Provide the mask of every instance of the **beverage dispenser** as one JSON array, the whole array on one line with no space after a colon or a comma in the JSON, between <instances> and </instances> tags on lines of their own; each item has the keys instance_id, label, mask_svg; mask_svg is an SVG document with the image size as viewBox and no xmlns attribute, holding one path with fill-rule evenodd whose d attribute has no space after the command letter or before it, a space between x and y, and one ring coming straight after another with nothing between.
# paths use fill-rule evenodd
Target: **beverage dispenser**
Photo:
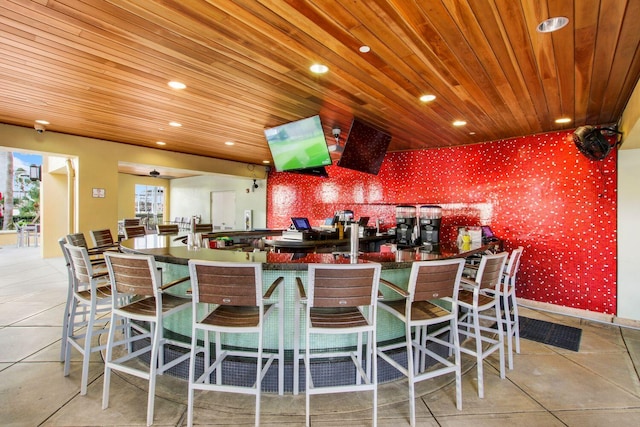
<instances>
[{"instance_id":1,"label":"beverage dispenser","mask_svg":"<svg viewBox=\"0 0 640 427\"><path fill-rule=\"evenodd\" d=\"M442 215L442 208L439 206L430 205L420 206L419 221L420 238L423 245L435 245L439 244L439 232Z\"/></svg>"},{"instance_id":2,"label":"beverage dispenser","mask_svg":"<svg viewBox=\"0 0 640 427\"><path fill-rule=\"evenodd\" d=\"M396 243L399 245L412 246L416 244L417 237L416 228L416 206L396 206Z\"/></svg>"}]
</instances>

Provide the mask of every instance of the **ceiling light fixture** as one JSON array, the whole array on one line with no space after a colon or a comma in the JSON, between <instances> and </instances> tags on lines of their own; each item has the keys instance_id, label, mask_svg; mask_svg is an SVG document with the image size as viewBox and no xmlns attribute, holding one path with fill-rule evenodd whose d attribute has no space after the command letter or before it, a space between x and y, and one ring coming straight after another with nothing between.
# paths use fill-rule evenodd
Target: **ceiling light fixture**
<instances>
[{"instance_id":1,"label":"ceiling light fixture","mask_svg":"<svg viewBox=\"0 0 640 427\"><path fill-rule=\"evenodd\" d=\"M228 146L232 146L236 144L232 141L226 141L224 144Z\"/></svg>"},{"instance_id":2,"label":"ceiling light fixture","mask_svg":"<svg viewBox=\"0 0 640 427\"><path fill-rule=\"evenodd\" d=\"M156 144L159 145L163 146L166 145L166 142L161 141L157 141Z\"/></svg>"},{"instance_id":3,"label":"ceiling light fixture","mask_svg":"<svg viewBox=\"0 0 640 427\"><path fill-rule=\"evenodd\" d=\"M177 90L181 90L186 88L186 86L184 83L177 81L171 81L167 84L172 88Z\"/></svg>"},{"instance_id":4,"label":"ceiling light fixture","mask_svg":"<svg viewBox=\"0 0 640 427\"><path fill-rule=\"evenodd\" d=\"M431 94L427 94L420 96L420 98L419 98L421 102L430 102L436 99L436 96Z\"/></svg>"},{"instance_id":5,"label":"ceiling light fixture","mask_svg":"<svg viewBox=\"0 0 640 427\"><path fill-rule=\"evenodd\" d=\"M173 122L169 122L169 125L173 127L181 127L182 125L182 124L178 122L172 121Z\"/></svg>"},{"instance_id":6,"label":"ceiling light fixture","mask_svg":"<svg viewBox=\"0 0 640 427\"><path fill-rule=\"evenodd\" d=\"M366 45L362 45L361 47L360 45L359 51L362 53L366 53L370 52L371 48L370 47Z\"/></svg>"},{"instance_id":7,"label":"ceiling light fixture","mask_svg":"<svg viewBox=\"0 0 640 427\"><path fill-rule=\"evenodd\" d=\"M452 125L458 127L463 126L467 124L467 122L462 120L457 120L452 123Z\"/></svg>"},{"instance_id":8,"label":"ceiling light fixture","mask_svg":"<svg viewBox=\"0 0 640 427\"><path fill-rule=\"evenodd\" d=\"M572 121L571 118L565 117L561 118L559 118L555 120L555 123L561 124L570 123Z\"/></svg>"},{"instance_id":9,"label":"ceiling light fixture","mask_svg":"<svg viewBox=\"0 0 640 427\"><path fill-rule=\"evenodd\" d=\"M313 64L312 66L311 64L310 70L314 73L319 74L323 74L327 72L328 71L328 67L326 65L318 64Z\"/></svg>"},{"instance_id":10,"label":"ceiling light fixture","mask_svg":"<svg viewBox=\"0 0 640 427\"><path fill-rule=\"evenodd\" d=\"M270 164L270 161L268 160L263 160L262 163L265 164Z\"/></svg>"},{"instance_id":11,"label":"ceiling light fixture","mask_svg":"<svg viewBox=\"0 0 640 427\"><path fill-rule=\"evenodd\" d=\"M36 120L35 119L35 123L36 123L44 125L49 125L50 123L48 121L40 119Z\"/></svg>"},{"instance_id":12,"label":"ceiling light fixture","mask_svg":"<svg viewBox=\"0 0 640 427\"><path fill-rule=\"evenodd\" d=\"M556 31L562 28L568 24L569 19L565 17L554 17L546 20L540 23L536 28L538 32L543 33L547 33Z\"/></svg>"}]
</instances>

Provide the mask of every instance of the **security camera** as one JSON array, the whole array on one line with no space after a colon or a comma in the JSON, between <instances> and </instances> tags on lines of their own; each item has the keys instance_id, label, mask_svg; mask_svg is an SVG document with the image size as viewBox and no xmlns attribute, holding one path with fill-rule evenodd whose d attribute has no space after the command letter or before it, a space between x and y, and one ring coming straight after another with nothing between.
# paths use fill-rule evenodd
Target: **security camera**
<instances>
[{"instance_id":1,"label":"security camera","mask_svg":"<svg viewBox=\"0 0 640 427\"><path fill-rule=\"evenodd\" d=\"M333 135L336 140L338 140L340 136L341 130L340 128L336 127L335 126L332 130Z\"/></svg>"},{"instance_id":2,"label":"security camera","mask_svg":"<svg viewBox=\"0 0 640 427\"><path fill-rule=\"evenodd\" d=\"M35 124L34 127L36 131L38 134L42 134L44 133L46 129L44 125L40 124Z\"/></svg>"}]
</instances>

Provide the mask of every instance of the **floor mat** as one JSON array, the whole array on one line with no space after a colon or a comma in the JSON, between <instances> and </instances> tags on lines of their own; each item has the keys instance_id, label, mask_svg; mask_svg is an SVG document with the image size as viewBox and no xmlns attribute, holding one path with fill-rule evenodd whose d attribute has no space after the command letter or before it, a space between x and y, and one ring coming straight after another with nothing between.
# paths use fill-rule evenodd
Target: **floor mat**
<instances>
[{"instance_id":1,"label":"floor mat","mask_svg":"<svg viewBox=\"0 0 640 427\"><path fill-rule=\"evenodd\" d=\"M574 351L579 351L582 329L558 324L541 320L519 316L520 326L520 337L526 339L561 348Z\"/></svg>"}]
</instances>

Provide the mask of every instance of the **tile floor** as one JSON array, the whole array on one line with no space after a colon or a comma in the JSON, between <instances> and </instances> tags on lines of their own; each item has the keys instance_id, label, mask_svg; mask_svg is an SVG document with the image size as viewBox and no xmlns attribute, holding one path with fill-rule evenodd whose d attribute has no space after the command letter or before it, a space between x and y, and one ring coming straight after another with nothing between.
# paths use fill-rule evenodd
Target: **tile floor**
<instances>
[{"instance_id":1,"label":"tile floor","mask_svg":"<svg viewBox=\"0 0 640 427\"><path fill-rule=\"evenodd\" d=\"M449 381L426 381L419 386L417 408L417 425L422 426L636 426L640 425L640 330L624 328L524 308L520 314L583 328L580 352L567 351L522 339L522 353L515 356L515 369L503 380L499 379L495 357L485 363L485 399L477 398L474 364L465 356L463 381L463 411L455 409L453 385ZM0 248L0 424L6 426L61 426L146 425L146 383L115 374L113 378L110 408L101 410L103 365L100 354L94 354L90 372L91 376L87 396L79 396L80 366L78 354L74 351L71 375L65 378L59 356L62 316L67 282L63 258L41 259L39 249L4 246ZM312 426L371 426L370 396L362 394L333 395L312 398ZM244 396L207 393L197 396L195 419L196 425L225 426L253 426L253 398ZM155 420L156 426L181 426L186 424L186 382L166 375L158 379ZM304 426L304 395L292 396L263 395L262 426ZM408 406L405 382L380 385L378 426L408 426Z\"/></svg>"}]
</instances>

